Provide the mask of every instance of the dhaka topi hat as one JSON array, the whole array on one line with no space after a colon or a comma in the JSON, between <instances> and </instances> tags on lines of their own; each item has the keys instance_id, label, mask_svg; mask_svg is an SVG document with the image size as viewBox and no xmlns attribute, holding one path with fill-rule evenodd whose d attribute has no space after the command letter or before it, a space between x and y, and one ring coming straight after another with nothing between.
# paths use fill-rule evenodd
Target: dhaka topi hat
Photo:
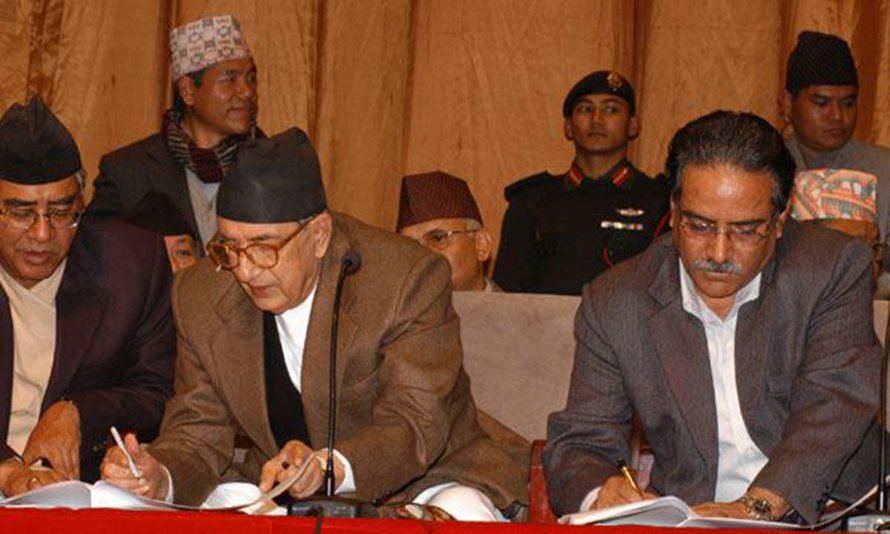
<instances>
[{"instance_id":1,"label":"dhaka topi hat","mask_svg":"<svg viewBox=\"0 0 890 534\"><path fill-rule=\"evenodd\" d=\"M577 82L568 93L563 104L563 115L566 119L571 116L575 105L580 98L589 94L611 94L619 97L627 102L630 116L635 116L635 92L628 80L615 71L596 71L589 74Z\"/></svg>"},{"instance_id":2,"label":"dhaka topi hat","mask_svg":"<svg viewBox=\"0 0 890 534\"><path fill-rule=\"evenodd\" d=\"M798 220L829 219L841 219L862 221L877 223L877 209L876 198L877 180L876 176L863 172L845 169L812 169L797 173L791 201L791 215Z\"/></svg>"},{"instance_id":3,"label":"dhaka topi hat","mask_svg":"<svg viewBox=\"0 0 890 534\"><path fill-rule=\"evenodd\" d=\"M481 214L466 182L455 176L439 170L432 172L408 175L402 179L398 219L396 231L400 231L406 227L437 219L465 218L475 220L482 224Z\"/></svg>"},{"instance_id":4,"label":"dhaka topi hat","mask_svg":"<svg viewBox=\"0 0 890 534\"><path fill-rule=\"evenodd\" d=\"M239 21L231 14L200 19L175 28L170 33L170 47L172 59L173 81L177 80L184 75L202 70L222 61L251 57L250 51L242 34Z\"/></svg>"},{"instance_id":5,"label":"dhaka topi hat","mask_svg":"<svg viewBox=\"0 0 890 534\"><path fill-rule=\"evenodd\" d=\"M786 89L793 94L806 87L814 85L853 86L858 86L858 75L853 55L846 41L839 37L834 35L812 31L804 31L799 34L797 43L788 58Z\"/></svg>"},{"instance_id":6,"label":"dhaka topi hat","mask_svg":"<svg viewBox=\"0 0 890 534\"><path fill-rule=\"evenodd\" d=\"M26 105L14 104L7 109L0 121L0 179L24 185L38 185L53 182L70 177L82 169L82 164L78 148L71 134L40 98L34 97Z\"/></svg>"},{"instance_id":7,"label":"dhaka topi hat","mask_svg":"<svg viewBox=\"0 0 890 534\"><path fill-rule=\"evenodd\" d=\"M319 213L328 207L317 155L305 132L295 127L269 138L245 141L239 146L235 165L221 182L217 199L217 214L221 217L241 222L256 223L275 223L299 221Z\"/></svg>"}]
</instances>

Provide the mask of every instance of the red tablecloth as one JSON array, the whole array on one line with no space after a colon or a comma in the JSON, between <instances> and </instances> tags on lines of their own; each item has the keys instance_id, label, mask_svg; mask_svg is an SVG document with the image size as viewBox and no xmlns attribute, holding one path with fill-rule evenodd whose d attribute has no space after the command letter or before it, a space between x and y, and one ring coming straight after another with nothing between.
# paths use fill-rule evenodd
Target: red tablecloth
<instances>
[{"instance_id":1,"label":"red tablecloth","mask_svg":"<svg viewBox=\"0 0 890 534\"><path fill-rule=\"evenodd\" d=\"M0 534L59 534L63 533L104 534L194 534L209 532L216 534L294 534L315 532L316 520L311 518L263 517L207 512L144 512L94 509L90 510L72 510L0 509ZM401 534L476 533L538 534L589 531L594 529L600 534L610 531L614 534L647 534L691 532L701 534L703 530L691 529L662 529L650 527L569 527L545 524L494 524L449 522L441 523L401 520L324 519L321 533L360 533L381 532ZM751 534L763 534L762 530L752 531Z\"/></svg>"}]
</instances>

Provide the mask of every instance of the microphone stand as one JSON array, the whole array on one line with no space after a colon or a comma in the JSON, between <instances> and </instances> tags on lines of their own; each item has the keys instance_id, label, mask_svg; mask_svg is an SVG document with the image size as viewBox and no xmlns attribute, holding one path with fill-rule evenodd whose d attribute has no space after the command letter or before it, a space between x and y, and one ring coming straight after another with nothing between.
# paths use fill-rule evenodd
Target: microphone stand
<instances>
[{"instance_id":1,"label":"microphone stand","mask_svg":"<svg viewBox=\"0 0 890 534\"><path fill-rule=\"evenodd\" d=\"M886 444L888 411L887 407L888 367L888 359L890 359L890 308L888 308L888 317L886 325L882 354L880 401L879 414L878 418L880 431L879 454L879 476L877 484L876 512L845 518L841 530L853 532L871 531L878 532L890 529L890 512L888 512L887 459L887 448Z\"/></svg>"},{"instance_id":2,"label":"microphone stand","mask_svg":"<svg viewBox=\"0 0 890 534\"><path fill-rule=\"evenodd\" d=\"M336 377L337 343L340 305L342 289L345 278L358 270L361 265L361 258L357 251L349 250L342 259L337 281L332 319L330 346L328 429L326 448L328 452L324 476L325 496L297 500L287 505L287 516L300 516L351 518L361 517L374 518L380 516L372 505L356 500L334 496L334 448L336 421L337 391Z\"/></svg>"}]
</instances>

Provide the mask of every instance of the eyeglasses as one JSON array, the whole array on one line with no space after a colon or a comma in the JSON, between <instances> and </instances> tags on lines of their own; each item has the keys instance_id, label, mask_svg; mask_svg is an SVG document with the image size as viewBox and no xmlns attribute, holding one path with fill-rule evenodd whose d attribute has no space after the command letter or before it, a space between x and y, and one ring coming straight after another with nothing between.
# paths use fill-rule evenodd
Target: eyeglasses
<instances>
[{"instance_id":1,"label":"eyeglasses","mask_svg":"<svg viewBox=\"0 0 890 534\"><path fill-rule=\"evenodd\" d=\"M83 211L78 208L54 209L50 209L44 212L39 212L29 208L7 208L0 210L0 221L9 226L18 229L27 230L33 227L37 222L40 217L46 220L47 224L55 229L69 229L77 227L81 219Z\"/></svg>"},{"instance_id":2,"label":"eyeglasses","mask_svg":"<svg viewBox=\"0 0 890 534\"><path fill-rule=\"evenodd\" d=\"M723 234L735 245L743 247L755 247L772 232L774 219L755 223L737 224L730 224L726 229L721 229L715 223L691 219L685 215L681 215L680 228L688 238L697 240L706 241L715 239L718 234Z\"/></svg>"},{"instance_id":3,"label":"eyeglasses","mask_svg":"<svg viewBox=\"0 0 890 534\"><path fill-rule=\"evenodd\" d=\"M440 251L446 249L451 243L456 235L476 233L479 229L457 230L448 230L448 231L436 229L426 233L421 237L417 241L427 248Z\"/></svg>"},{"instance_id":4,"label":"eyeglasses","mask_svg":"<svg viewBox=\"0 0 890 534\"><path fill-rule=\"evenodd\" d=\"M275 245L264 243L252 243L243 247L237 247L232 244L214 239L207 246L208 255L216 264L219 269L233 270L238 267L242 254L256 266L260 268L267 269L275 267L279 261L279 251L300 234L316 216L312 217L303 221L298 229L283 239L279 244Z\"/></svg>"}]
</instances>

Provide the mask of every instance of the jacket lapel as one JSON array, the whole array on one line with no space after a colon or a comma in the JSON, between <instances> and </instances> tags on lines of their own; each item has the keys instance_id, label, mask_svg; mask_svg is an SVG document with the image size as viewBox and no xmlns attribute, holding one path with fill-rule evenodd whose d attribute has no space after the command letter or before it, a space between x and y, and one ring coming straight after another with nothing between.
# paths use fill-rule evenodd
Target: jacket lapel
<instances>
[{"instance_id":1,"label":"jacket lapel","mask_svg":"<svg viewBox=\"0 0 890 534\"><path fill-rule=\"evenodd\" d=\"M14 369L14 356L13 335L10 308L5 293L0 289L0 443L6 443L9 424L13 375Z\"/></svg>"},{"instance_id":2,"label":"jacket lapel","mask_svg":"<svg viewBox=\"0 0 890 534\"><path fill-rule=\"evenodd\" d=\"M100 255L96 250L88 225L84 225L77 235L69 253L61 284L56 297L57 330L53 367L43 402L42 411L65 393L64 387L72 382L73 376L82 365L83 360L88 359L93 340L103 319L106 296L93 282L99 268L95 259Z\"/></svg>"},{"instance_id":3,"label":"jacket lapel","mask_svg":"<svg viewBox=\"0 0 890 534\"><path fill-rule=\"evenodd\" d=\"M332 240L323 262L309 323L303 358L301 389L307 426L313 445L317 448L323 446L327 439L329 392L330 347L331 328L337 279L343 255L352 247L349 242L339 229L335 218ZM349 356L347 349L350 345L357 328L357 324L351 313L354 295L347 277L342 291L337 341L337 351L336 382L338 392L342 389L344 374Z\"/></svg>"},{"instance_id":4,"label":"jacket lapel","mask_svg":"<svg viewBox=\"0 0 890 534\"><path fill-rule=\"evenodd\" d=\"M233 282L219 299L215 307L219 324L210 341L210 350L214 357L214 363L218 370L215 374L226 379L217 382L230 402L230 409L244 431L266 455L274 455L278 449L269 424L264 373L264 353L262 331L262 314L253 304L238 284ZM215 276L233 276L229 273L220 273Z\"/></svg>"},{"instance_id":5,"label":"jacket lapel","mask_svg":"<svg viewBox=\"0 0 890 534\"><path fill-rule=\"evenodd\" d=\"M764 310L783 309L783 304L776 302L767 302L771 297L770 288L777 262L784 253L784 242L781 238L777 243L773 256L762 270L758 298L745 304L740 308L735 333L735 361L736 379L741 411L747 428L752 439L760 435L756 431L760 426L760 422L756 418L756 410L763 396L767 381L765 360L772 342L771 334L776 331L775 325L776 317ZM793 221L785 226L785 233L795 234L797 229Z\"/></svg>"},{"instance_id":6,"label":"jacket lapel","mask_svg":"<svg viewBox=\"0 0 890 534\"><path fill-rule=\"evenodd\" d=\"M199 251L203 251L203 245L201 241L188 187L185 168L174 159L166 145L164 137L159 134L158 141L148 148L147 153L155 162L156 170L147 174L152 183L153 190L168 196L186 219L199 246Z\"/></svg>"},{"instance_id":7,"label":"jacket lapel","mask_svg":"<svg viewBox=\"0 0 890 534\"><path fill-rule=\"evenodd\" d=\"M664 261L656 279L650 287L650 293L662 306L661 310L652 316L649 322L650 333L667 379L680 411L702 457L706 461L710 472L716 473L717 461L717 421L713 388L706 336L700 321L683 309L680 287L680 275L677 255L673 251Z\"/></svg>"}]
</instances>

